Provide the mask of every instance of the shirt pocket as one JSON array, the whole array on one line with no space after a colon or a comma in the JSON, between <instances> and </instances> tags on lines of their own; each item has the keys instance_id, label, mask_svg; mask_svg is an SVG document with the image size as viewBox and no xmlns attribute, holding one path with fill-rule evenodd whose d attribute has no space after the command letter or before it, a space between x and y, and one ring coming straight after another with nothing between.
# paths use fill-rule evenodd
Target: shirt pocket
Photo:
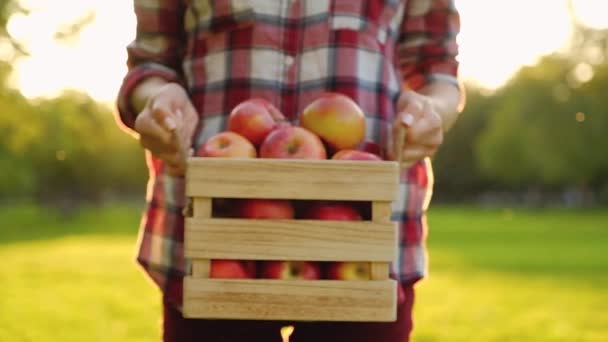
<instances>
[{"instance_id":1,"label":"shirt pocket","mask_svg":"<svg viewBox=\"0 0 608 342\"><path fill-rule=\"evenodd\" d=\"M255 19L254 0L225 0L221 1L207 0L190 0L187 4L187 9L185 15L185 28L186 32L195 33L203 35L223 33L245 28L249 28L253 26Z\"/></svg>"},{"instance_id":2,"label":"shirt pocket","mask_svg":"<svg viewBox=\"0 0 608 342\"><path fill-rule=\"evenodd\" d=\"M329 22L329 28L333 31L354 31L360 35L365 35L369 38L373 38L380 44L385 44L388 39L395 36L403 14L404 1L388 0L383 1L379 0L332 0L330 5Z\"/></svg>"}]
</instances>

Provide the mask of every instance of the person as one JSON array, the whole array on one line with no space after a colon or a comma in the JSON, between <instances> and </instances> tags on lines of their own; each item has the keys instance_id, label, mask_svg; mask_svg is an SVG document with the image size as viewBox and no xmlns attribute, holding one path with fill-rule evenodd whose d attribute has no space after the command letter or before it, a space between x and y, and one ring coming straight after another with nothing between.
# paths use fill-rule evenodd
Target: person
<instances>
[{"instance_id":1,"label":"person","mask_svg":"<svg viewBox=\"0 0 608 342\"><path fill-rule=\"evenodd\" d=\"M182 277L190 271L183 255L184 163L189 153L213 134L224 129L227 115L236 104L249 98L260 97L270 101L293 123L306 105L325 91L343 93L358 103L366 115L367 137L394 159L394 130L404 126L407 133L400 156L408 166L401 173L400 196L394 207L393 219L399 220L399 253L391 268L406 296L398 306L398 320L393 323L297 323L290 341L408 341L411 332L414 285L427 274L427 259L425 243L427 232L426 214L433 187L431 158L442 143L444 135L457 119L463 96L457 75L459 16L453 0L188 0L133 0L137 23L136 37L128 47L128 70L118 94L117 105L121 126L137 137L145 149L150 173L147 197L139 238L138 262L163 293L163 341L272 341L279 338L278 328L289 322L184 319L180 313Z\"/></svg>"}]
</instances>

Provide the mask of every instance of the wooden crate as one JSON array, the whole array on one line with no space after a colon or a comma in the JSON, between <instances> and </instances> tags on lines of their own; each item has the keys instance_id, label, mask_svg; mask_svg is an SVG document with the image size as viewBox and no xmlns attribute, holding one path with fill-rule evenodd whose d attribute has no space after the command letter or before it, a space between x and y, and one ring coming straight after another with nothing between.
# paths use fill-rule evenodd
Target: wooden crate
<instances>
[{"instance_id":1,"label":"wooden crate","mask_svg":"<svg viewBox=\"0 0 608 342\"><path fill-rule=\"evenodd\" d=\"M327 160L317 161L299 160L195 158L189 160L186 181L186 195L192 198L193 208L192 217L186 218L185 237L185 256L192 261L192 274L184 278L184 293L183 312L185 317L196 318L316 321L394 321L396 317L397 293L395 280L389 279L389 262L393 260L397 249L397 224L390 221L391 203L396 199L398 186L398 166L396 162L347 161ZM211 198L257 198L307 200L335 200L368 201L372 202L372 218L367 221L261 220L211 217ZM238 279L210 279L209 275L210 259L342 261L362 261L371 263L372 279L367 281L322 280Z\"/></svg>"}]
</instances>

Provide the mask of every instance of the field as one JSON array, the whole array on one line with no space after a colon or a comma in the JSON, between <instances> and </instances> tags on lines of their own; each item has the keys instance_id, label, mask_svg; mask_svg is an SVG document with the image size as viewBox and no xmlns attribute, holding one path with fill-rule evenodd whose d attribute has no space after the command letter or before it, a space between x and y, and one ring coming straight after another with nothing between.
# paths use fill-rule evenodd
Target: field
<instances>
[{"instance_id":1,"label":"field","mask_svg":"<svg viewBox=\"0 0 608 342\"><path fill-rule=\"evenodd\" d=\"M435 206L429 214L431 230L428 241L431 260L430 276L417 286L414 341L608 341L608 252L608 210L597 209L591 210L548 209L544 210L506 209L485 209L468 206ZM158 292L142 274L134 260L140 204L114 204L101 208L89 208L66 218L34 206L21 205L0 208L0 285L0 341L157 341L160 329L160 298Z\"/></svg>"}]
</instances>

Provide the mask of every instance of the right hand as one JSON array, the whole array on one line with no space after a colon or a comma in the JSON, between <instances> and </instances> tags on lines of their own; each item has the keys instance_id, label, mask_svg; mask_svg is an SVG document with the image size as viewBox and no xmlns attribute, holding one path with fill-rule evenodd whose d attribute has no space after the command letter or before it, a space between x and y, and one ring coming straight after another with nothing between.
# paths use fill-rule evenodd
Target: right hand
<instances>
[{"instance_id":1,"label":"right hand","mask_svg":"<svg viewBox=\"0 0 608 342\"><path fill-rule=\"evenodd\" d=\"M188 96L185 89L177 83L166 83L158 88L148 99L144 108L136 118L134 129L140 134L140 144L154 155L165 162L171 175L180 176L185 175L186 160L190 153L193 135L199 120L198 115Z\"/></svg>"}]
</instances>

